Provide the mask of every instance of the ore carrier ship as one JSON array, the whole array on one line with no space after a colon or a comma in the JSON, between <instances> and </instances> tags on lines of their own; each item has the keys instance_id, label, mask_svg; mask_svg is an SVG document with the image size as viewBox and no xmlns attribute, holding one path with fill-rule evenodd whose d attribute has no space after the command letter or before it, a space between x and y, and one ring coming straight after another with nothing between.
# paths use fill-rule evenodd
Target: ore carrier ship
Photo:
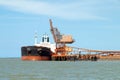
<instances>
[{"instance_id":1,"label":"ore carrier ship","mask_svg":"<svg viewBox=\"0 0 120 80\"><path fill-rule=\"evenodd\" d=\"M22 57L22 60L31 60L40 61L45 60L43 61L50 60L51 60L51 56L54 51L51 49L54 49L54 44L50 44L49 39L50 38L46 35L43 35L42 40L42 42L38 43L37 42L37 35L35 35L35 42L34 46L23 46L21 49L22 55L21 59Z\"/></svg>"}]
</instances>

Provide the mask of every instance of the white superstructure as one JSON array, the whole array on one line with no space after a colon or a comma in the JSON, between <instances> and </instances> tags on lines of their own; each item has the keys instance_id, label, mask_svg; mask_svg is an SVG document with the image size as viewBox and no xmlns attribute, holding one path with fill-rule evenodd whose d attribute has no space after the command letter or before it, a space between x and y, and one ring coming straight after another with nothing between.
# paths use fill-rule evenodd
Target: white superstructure
<instances>
[{"instance_id":1,"label":"white superstructure","mask_svg":"<svg viewBox=\"0 0 120 80\"><path fill-rule=\"evenodd\" d=\"M44 34L42 37L42 40L39 44L37 40L37 35L35 33L35 44L34 45L39 47L40 46L46 47L50 48L52 52L55 52L55 47L56 49L55 44L51 44L49 41L49 39L48 35Z\"/></svg>"}]
</instances>

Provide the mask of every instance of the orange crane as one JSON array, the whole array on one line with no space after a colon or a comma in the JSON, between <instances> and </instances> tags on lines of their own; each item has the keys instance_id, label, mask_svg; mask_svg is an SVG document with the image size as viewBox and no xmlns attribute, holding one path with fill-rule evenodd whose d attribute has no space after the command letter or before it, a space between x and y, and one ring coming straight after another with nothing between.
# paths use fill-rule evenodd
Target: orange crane
<instances>
[{"instance_id":1,"label":"orange crane","mask_svg":"<svg viewBox=\"0 0 120 80\"><path fill-rule=\"evenodd\" d=\"M59 60L67 60L67 57L72 57L76 58L77 55L78 59L80 59L84 60L89 59L94 60L92 58L97 56L97 57L102 59L103 58L104 60L105 57L104 56L102 58L102 54L106 54L109 56L106 56L106 58L110 58L108 57L110 56L111 58L111 55L114 57L113 55L117 55L118 56L117 59L119 57L120 53L120 51L115 51L107 50L103 51L105 50L96 50L83 48L71 47L66 46L66 44L72 44L74 41L71 35L65 35L61 34L57 28L53 27L51 18L49 21L50 23L50 29L53 36L54 42L56 43L56 47L55 54L52 55L52 59ZM83 54L82 56L81 52L85 53L84 52L88 54ZM70 54L73 53L72 55L68 55L69 52ZM96 54L91 54L91 53L95 53Z\"/></svg>"},{"instance_id":2,"label":"orange crane","mask_svg":"<svg viewBox=\"0 0 120 80\"><path fill-rule=\"evenodd\" d=\"M66 51L71 51L71 49L67 49L69 48L65 45L67 44L70 44L74 42L74 41L71 35L64 35L60 34L59 30L57 28L53 27L51 18L49 21L50 23L50 29L54 39L54 41L56 44L56 54L60 53L61 54L65 54L68 52Z\"/></svg>"}]
</instances>

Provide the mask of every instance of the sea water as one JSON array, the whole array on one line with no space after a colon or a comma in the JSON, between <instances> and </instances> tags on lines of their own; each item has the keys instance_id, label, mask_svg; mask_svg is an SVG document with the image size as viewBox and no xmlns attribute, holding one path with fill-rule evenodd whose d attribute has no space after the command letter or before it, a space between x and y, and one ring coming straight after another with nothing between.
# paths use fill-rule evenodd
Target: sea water
<instances>
[{"instance_id":1,"label":"sea water","mask_svg":"<svg viewBox=\"0 0 120 80\"><path fill-rule=\"evenodd\" d=\"M120 80L120 61L74 61L76 62L72 61L23 61L18 58L1 58L0 61L0 80Z\"/></svg>"}]
</instances>

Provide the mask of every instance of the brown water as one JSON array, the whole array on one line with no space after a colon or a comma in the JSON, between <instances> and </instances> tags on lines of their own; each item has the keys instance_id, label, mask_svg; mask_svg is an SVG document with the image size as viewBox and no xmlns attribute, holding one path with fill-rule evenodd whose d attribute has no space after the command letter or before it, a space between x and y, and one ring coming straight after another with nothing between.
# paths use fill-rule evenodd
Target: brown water
<instances>
[{"instance_id":1,"label":"brown water","mask_svg":"<svg viewBox=\"0 0 120 80\"><path fill-rule=\"evenodd\" d=\"M77 62L69 61L61 61L63 62L57 61L22 61L18 58L1 58L0 61L0 80L120 80L120 61L99 61L95 62L87 61L75 61Z\"/></svg>"}]
</instances>

